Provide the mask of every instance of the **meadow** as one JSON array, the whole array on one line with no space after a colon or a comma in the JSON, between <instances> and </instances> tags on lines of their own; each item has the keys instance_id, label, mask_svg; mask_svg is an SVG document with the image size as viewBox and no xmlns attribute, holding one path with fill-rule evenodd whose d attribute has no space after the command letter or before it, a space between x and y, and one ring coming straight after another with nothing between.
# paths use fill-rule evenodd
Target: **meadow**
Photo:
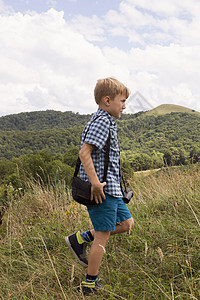
<instances>
[{"instance_id":1,"label":"meadow","mask_svg":"<svg viewBox=\"0 0 200 300\"><path fill-rule=\"evenodd\" d=\"M135 299L139 300L154 299L200 299L200 165L195 165L173 168L164 168L155 172L149 172L148 177L141 174L133 174L129 180L129 184L134 192L133 198L128 206L134 218L135 224L134 230L128 234L112 236L107 245L99 276L105 284L105 290L98 296L87 297L87 299ZM85 207L75 203L72 198L70 189L65 186L64 182L58 182L54 185L46 186L30 180L28 189L24 192L20 189L16 190L10 185L7 191L10 205L3 217L0 227L0 299L17 299L49 299L85 299L79 290L80 284L84 277L86 270L76 262L73 255L68 249L64 240L65 236L79 229L84 231L91 227Z\"/></svg>"}]
</instances>

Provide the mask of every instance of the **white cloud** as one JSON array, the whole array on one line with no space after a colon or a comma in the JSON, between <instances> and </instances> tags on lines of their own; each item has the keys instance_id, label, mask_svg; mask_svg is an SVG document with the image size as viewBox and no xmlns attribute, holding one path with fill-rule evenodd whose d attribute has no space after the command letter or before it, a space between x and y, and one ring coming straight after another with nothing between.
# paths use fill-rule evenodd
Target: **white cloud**
<instances>
[{"instance_id":1,"label":"white cloud","mask_svg":"<svg viewBox=\"0 0 200 300\"><path fill-rule=\"evenodd\" d=\"M89 113L95 111L96 107L93 97L93 89L97 79L109 76L114 76L126 84L133 93L138 90L154 106L164 103L172 103L182 105L200 110L200 89L199 85L200 71L200 48L198 36L199 20L196 16L200 6L196 0L191 0L191 4L196 9L195 13L190 7L187 0L180 1L168 0L162 8L160 4L160 0L156 0L153 6L150 0L123 0L120 6L120 11L109 11L103 19L94 15L90 18L79 15L70 20L65 20L64 12L51 9L44 13L13 13L9 15L0 14L0 109L1 115L23 111L52 109L65 111L70 110L82 113ZM129 37L129 48L122 50L119 44L114 47L109 46L109 39L121 37ZM0 0L0 9L3 2ZM184 13L187 18L183 18Z\"/></svg>"},{"instance_id":2,"label":"white cloud","mask_svg":"<svg viewBox=\"0 0 200 300\"><path fill-rule=\"evenodd\" d=\"M0 113L5 114L22 108L17 102L20 98L20 103L24 102L23 110L27 110L39 108L46 109L53 107L58 109L85 112L88 110L95 110L95 106L93 103L93 87L98 77L102 74L109 75L110 65L105 59L101 50L85 40L80 34L76 33L68 26L63 17L63 12L58 12L51 8L47 13L30 15L18 13L8 17L4 16L0 16L0 40L1 44L0 55L1 63L0 68L1 84L0 95L2 108ZM9 101L10 105L5 105Z\"/></svg>"},{"instance_id":3,"label":"white cloud","mask_svg":"<svg viewBox=\"0 0 200 300\"><path fill-rule=\"evenodd\" d=\"M200 21L199 17L200 9L200 2L197 0L185 0L181 1L177 0L170 0L166 1L156 0L123 0L120 5L120 11L109 11L105 17L108 27L110 26L113 33L115 28L121 28L118 34L126 35L133 46L141 45L142 46L152 44L164 44L177 43L183 45L192 45L199 44L199 33ZM140 39L137 37L140 36ZM117 29L116 34L117 36Z\"/></svg>"},{"instance_id":4,"label":"white cloud","mask_svg":"<svg viewBox=\"0 0 200 300\"><path fill-rule=\"evenodd\" d=\"M80 15L77 15L72 19L71 24L72 29L82 34L86 40L91 41L103 41L105 40L104 29L104 25L103 20L102 20L95 15L94 14L91 18Z\"/></svg>"},{"instance_id":5,"label":"white cloud","mask_svg":"<svg viewBox=\"0 0 200 300\"><path fill-rule=\"evenodd\" d=\"M94 15L90 17L85 17L81 15L75 16L71 22L72 28L83 35L88 41L103 41L105 44L105 38L108 45L109 45L109 39L113 36L120 37L127 37L131 47L144 47L152 44L169 45L172 43L184 46L192 46L200 43L199 40L200 16L200 4L199 0L167 0L123 0L119 6L119 10L110 10L102 19Z\"/></svg>"},{"instance_id":6,"label":"white cloud","mask_svg":"<svg viewBox=\"0 0 200 300\"><path fill-rule=\"evenodd\" d=\"M182 47L178 45L171 45L169 46L150 46L143 49L133 49L128 53L121 51L108 48L105 52L106 59L113 64L119 62L121 67L122 73L128 85L132 90L132 92L136 91L140 91L143 95L154 106L164 103L171 103L193 107L195 100L196 104L195 109L200 109L199 99L200 97L200 91L198 79L200 76L199 66L200 58L200 46L192 47ZM184 86L183 90L180 89Z\"/></svg>"}]
</instances>

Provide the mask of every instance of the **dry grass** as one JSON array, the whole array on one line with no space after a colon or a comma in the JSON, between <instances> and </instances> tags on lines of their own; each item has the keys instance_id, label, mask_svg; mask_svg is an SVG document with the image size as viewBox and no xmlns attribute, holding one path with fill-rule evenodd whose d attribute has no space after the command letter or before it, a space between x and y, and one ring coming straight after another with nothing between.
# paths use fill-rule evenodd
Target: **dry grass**
<instances>
[{"instance_id":1,"label":"dry grass","mask_svg":"<svg viewBox=\"0 0 200 300\"><path fill-rule=\"evenodd\" d=\"M134 192L134 198L129 206L135 221L135 228L131 234L116 236L111 237L106 249L100 273L106 285L106 290L101 296L89 297L92 299L200 299L200 293L200 209L200 171L198 166L161 170L148 176L135 176L129 180ZM29 190L23 194L19 191L13 191L10 186L10 207L4 216L0 232L1 236L0 247L0 299L85 299L79 291L80 284L85 274L85 269L79 265L65 245L64 236L78 229L87 230L91 225L86 209L72 201L70 192L61 182L55 187L46 188L34 183L30 183Z\"/></svg>"}]
</instances>

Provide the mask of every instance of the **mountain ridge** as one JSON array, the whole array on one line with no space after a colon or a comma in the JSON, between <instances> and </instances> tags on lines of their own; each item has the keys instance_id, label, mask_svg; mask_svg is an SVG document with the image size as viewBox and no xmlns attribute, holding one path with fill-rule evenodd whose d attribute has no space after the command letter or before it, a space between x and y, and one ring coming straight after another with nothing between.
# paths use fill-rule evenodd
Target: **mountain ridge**
<instances>
[{"instance_id":1,"label":"mountain ridge","mask_svg":"<svg viewBox=\"0 0 200 300\"><path fill-rule=\"evenodd\" d=\"M75 126L81 126L85 125L90 118L91 118L92 114L81 114L68 111L63 112L59 111L51 110L47 110L43 111L23 112L17 114L13 114L0 117L0 131L30 131L37 130L56 129L69 128ZM187 108L183 106L171 104L162 104L149 111L142 112L144 111L132 114L126 114L125 112L120 120L134 119L140 116L146 117L147 116L156 116L168 114L173 113L187 113L200 116L200 112Z\"/></svg>"},{"instance_id":2,"label":"mountain ridge","mask_svg":"<svg viewBox=\"0 0 200 300\"><path fill-rule=\"evenodd\" d=\"M74 113L70 111L63 112L59 111L51 110L44 111L22 112L21 113L8 115L0 117L0 130L5 131L29 131L38 130L55 129L68 128L73 127L76 122L76 126L82 125L88 121L91 116L90 114L85 115L81 115L78 113Z\"/></svg>"}]
</instances>

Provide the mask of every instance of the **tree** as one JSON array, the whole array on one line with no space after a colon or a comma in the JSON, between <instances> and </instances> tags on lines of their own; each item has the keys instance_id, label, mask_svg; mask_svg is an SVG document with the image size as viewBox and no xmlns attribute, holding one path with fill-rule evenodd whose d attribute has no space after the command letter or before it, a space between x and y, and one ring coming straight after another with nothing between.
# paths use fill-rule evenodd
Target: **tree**
<instances>
[{"instance_id":1,"label":"tree","mask_svg":"<svg viewBox=\"0 0 200 300\"><path fill-rule=\"evenodd\" d=\"M200 161L200 148L199 148L195 146L196 147L191 148L193 149L191 150L189 155L191 163L198 163L196 162Z\"/></svg>"},{"instance_id":2,"label":"tree","mask_svg":"<svg viewBox=\"0 0 200 300\"><path fill-rule=\"evenodd\" d=\"M79 148L77 147L72 147L74 148L69 148L71 149L67 150L63 157L63 159L64 163L65 163L70 166L73 167L76 165L77 157L78 159Z\"/></svg>"}]
</instances>

